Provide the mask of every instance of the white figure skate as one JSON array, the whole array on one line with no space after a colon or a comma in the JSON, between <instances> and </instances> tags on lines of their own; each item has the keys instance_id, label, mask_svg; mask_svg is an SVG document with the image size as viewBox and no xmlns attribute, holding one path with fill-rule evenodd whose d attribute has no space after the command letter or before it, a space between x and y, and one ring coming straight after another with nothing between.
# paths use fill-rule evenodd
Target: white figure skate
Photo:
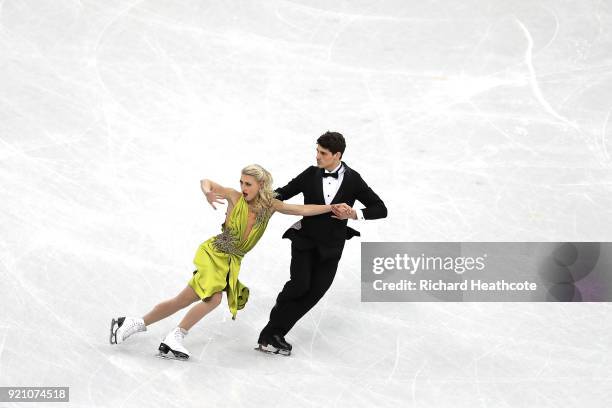
<instances>
[{"instance_id":1,"label":"white figure skate","mask_svg":"<svg viewBox=\"0 0 612 408\"><path fill-rule=\"evenodd\" d=\"M124 317L118 317L117 319L113 318L111 322L110 337L110 344L119 344L125 341L127 338L136 333L146 331L146 327L142 318Z\"/></svg>"},{"instance_id":2,"label":"white figure skate","mask_svg":"<svg viewBox=\"0 0 612 408\"><path fill-rule=\"evenodd\" d=\"M159 346L158 351L159 349L159 357L175 359L182 360L186 360L190 357L190 353L183 345L184 336L188 333L177 327L168 333Z\"/></svg>"}]
</instances>

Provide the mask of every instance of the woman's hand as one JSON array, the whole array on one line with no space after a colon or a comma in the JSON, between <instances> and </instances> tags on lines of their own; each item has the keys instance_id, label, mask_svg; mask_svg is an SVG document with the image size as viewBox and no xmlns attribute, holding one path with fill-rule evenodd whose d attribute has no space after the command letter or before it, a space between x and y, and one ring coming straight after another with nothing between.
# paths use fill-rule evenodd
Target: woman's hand
<instances>
[{"instance_id":1,"label":"woman's hand","mask_svg":"<svg viewBox=\"0 0 612 408\"><path fill-rule=\"evenodd\" d=\"M209 192L205 192L205 195L206 199L211 206L216 210L215 203L221 204L225 204L223 200L224 196L220 194L216 193L212 191L207 191Z\"/></svg>"},{"instance_id":2,"label":"woman's hand","mask_svg":"<svg viewBox=\"0 0 612 408\"><path fill-rule=\"evenodd\" d=\"M339 220L350 219L357 219L356 211L346 203L341 203L339 204L334 204L331 209L333 213L332 218L341 219Z\"/></svg>"},{"instance_id":3,"label":"woman's hand","mask_svg":"<svg viewBox=\"0 0 612 408\"><path fill-rule=\"evenodd\" d=\"M228 200L234 203L238 199L241 194L233 189L224 187L208 179L202 179L200 182L202 192L203 192L209 204L216 210L215 203L221 204L225 204L223 200Z\"/></svg>"}]
</instances>

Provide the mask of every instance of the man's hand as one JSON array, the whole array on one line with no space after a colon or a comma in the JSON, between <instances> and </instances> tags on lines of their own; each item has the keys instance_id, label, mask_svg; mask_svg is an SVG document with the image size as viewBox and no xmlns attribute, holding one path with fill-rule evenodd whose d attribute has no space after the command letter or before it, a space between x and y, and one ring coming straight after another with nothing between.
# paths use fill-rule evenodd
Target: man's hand
<instances>
[{"instance_id":1,"label":"man's hand","mask_svg":"<svg viewBox=\"0 0 612 408\"><path fill-rule=\"evenodd\" d=\"M350 219L357 219L357 215L355 210L351 207L345 203L335 204L331 207L333 213L332 218L341 219L339 220Z\"/></svg>"},{"instance_id":2,"label":"man's hand","mask_svg":"<svg viewBox=\"0 0 612 408\"><path fill-rule=\"evenodd\" d=\"M214 191L209 191L205 193L205 195L206 199L211 206L216 210L214 203L223 204L224 204L224 201L221 201L224 199L222 195L212 192Z\"/></svg>"}]
</instances>

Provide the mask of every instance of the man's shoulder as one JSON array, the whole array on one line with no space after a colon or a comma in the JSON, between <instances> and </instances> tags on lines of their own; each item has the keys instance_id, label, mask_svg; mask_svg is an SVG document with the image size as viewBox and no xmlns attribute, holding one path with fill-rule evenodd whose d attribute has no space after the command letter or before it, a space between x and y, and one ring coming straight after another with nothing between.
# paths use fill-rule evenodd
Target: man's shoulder
<instances>
[{"instance_id":1,"label":"man's shoulder","mask_svg":"<svg viewBox=\"0 0 612 408\"><path fill-rule=\"evenodd\" d=\"M310 175L314 175L320 169L316 166L308 166L304 171L299 174L302 175L307 176Z\"/></svg>"},{"instance_id":2,"label":"man's shoulder","mask_svg":"<svg viewBox=\"0 0 612 408\"><path fill-rule=\"evenodd\" d=\"M361 179L361 177L360 173L353 168L348 166L345 161L344 163L343 161L343 165L345 169L345 174L349 174L354 177Z\"/></svg>"}]
</instances>

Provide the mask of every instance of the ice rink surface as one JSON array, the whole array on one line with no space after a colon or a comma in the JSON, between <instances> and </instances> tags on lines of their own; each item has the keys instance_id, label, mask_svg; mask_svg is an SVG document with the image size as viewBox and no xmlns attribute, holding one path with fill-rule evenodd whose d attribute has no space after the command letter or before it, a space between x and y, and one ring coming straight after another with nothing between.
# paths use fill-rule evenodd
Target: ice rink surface
<instances>
[{"instance_id":1,"label":"ice rink surface","mask_svg":"<svg viewBox=\"0 0 612 408\"><path fill-rule=\"evenodd\" d=\"M295 346L292 357L269 356L252 350L278 293L289 275L290 244L279 236L298 218L275 214L261 242L244 259L240 279L252 289L249 303L233 322L225 302L190 331L185 343L194 355L187 363L154 358L159 341L183 317L181 311L117 347L108 345L108 324L113 315L140 315L183 288L191 275L197 245L219 231L225 210L211 210L200 191L199 180L204 176L237 189L241 167L254 161L271 170L279 187L314 162L316 138L328 129L342 132L348 140L344 160L359 172L388 205L388 219L348 223L362 233L361 241L612 241L612 1L198 1L4 1L0 1L0 385L70 386L70 407L183 407L208 406L323 407L607 407L612 399L612 306L606 303L360 303L360 239L348 240L334 284L325 297L286 337Z\"/></svg>"}]
</instances>

